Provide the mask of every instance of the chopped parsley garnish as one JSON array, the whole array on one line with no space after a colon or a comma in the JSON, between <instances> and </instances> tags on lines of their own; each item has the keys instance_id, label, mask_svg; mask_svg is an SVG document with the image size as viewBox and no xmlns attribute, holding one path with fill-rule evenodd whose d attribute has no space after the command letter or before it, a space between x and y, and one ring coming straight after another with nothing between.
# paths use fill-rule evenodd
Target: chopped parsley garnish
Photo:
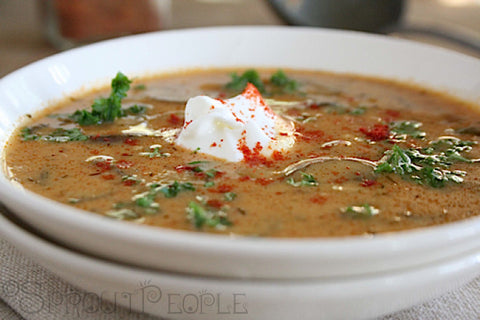
<instances>
[{"instance_id":1,"label":"chopped parsley garnish","mask_svg":"<svg viewBox=\"0 0 480 320\"><path fill-rule=\"evenodd\" d=\"M135 115L141 114L145 113L145 112L147 108L146 106L138 105L136 104L132 106L125 109L124 111L126 115L130 114Z\"/></svg>"},{"instance_id":2,"label":"chopped parsley garnish","mask_svg":"<svg viewBox=\"0 0 480 320\"><path fill-rule=\"evenodd\" d=\"M257 71L253 69L250 69L245 71L242 75L238 75L237 73L233 73L229 76L231 76L231 81L227 83L225 87L230 90L237 92L240 92L244 90L248 83L252 83L262 94L266 92L264 84L259 75Z\"/></svg>"},{"instance_id":3,"label":"chopped parsley garnish","mask_svg":"<svg viewBox=\"0 0 480 320\"><path fill-rule=\"evenodd\" d=\"M150 158L164 157L168 157L171 155L168 153L161 152L162 145L153 145L151 146L150 147L150 152L144 152L138 153L142 156L146 156Z\"/></svg>"},{"instance_id":4,"label":"chopped parsley garnish","mask_svg":"<svg viewBox=\"0 0 480 320\"><path fill-rule=\"evenodd\" d=\"M231 73L231 81L227 83L225 87L230 90L236 92L240 92L244 90L248 83L252 83L258 90L262 94L270 95L283 93L290 94L298 93L300 85L297 81L288 77L282 70L277 70L270 78L266 85L256 70L252 69L247 69L244 73L240 75L236 73Z\"/></svg>"},{"instance_id":5,"label":"chopped parsley garnish","mask_svg":"<svg viewBox=\"0 0 480 320\"><path fill-rule=\"evenodd\" d=\"M416 138L420 139L425 137L426 133L418 129L422 126L422 123L414 121L396 121L389 124L391 133L393 134L395 139L405 139L408 137Z\"/></svg>"},{"instance_id":6,"label":"chopped parsley garnish","mask_svg":"<svg viewBox=\"0 0 480 320\"><path fill-rule=\"evenodd\" d=\"M206 188L210 188L214 186L215 184L215 182L213 181L208 181L204 183L204 187Z\"/></svg>"},{"instance_id":7,"label":"chopped parsley garnish","mask_svg":"<svg viewBox=\"0 0 480 320\"><path fill-rule=\"evenodd\" d=\"M122 109L121 104L122 100L127 96L127 92L130 87L131 80L126 77L123 73L118 72L115 78L111 80L111 92L109 97L105 98L104 97L95 99L91 107L91 111L83 110L78 110L69 116L71 120L83 126L88 125L97 125L108 122L112 122L116 119L126 115L126 111ZM139 106L127 109L127 112L138 113L142 110Z\"/></svg>"},{"instance_id":8,"label":"chopped parsley garnish","mask_svg":"<svg viewBox=\"0 0 480 320\"><path fill-rule=\"evenodd\" d=\"M225 212L221 210L213 210L196 202L192 201L189 204L186 210L187 212L187 217L197 229L201 229L205 226L213 228L222 229L232 225L232 222L228 218Z\"/></svg>"},{"instance_id":9,"label":"chopped parsley garnish","mask_svg":"<svg viewBox=\"0 0 480 320\"><path fill-rule=\"evenodd\" d=\"M40 137L40 136L34 133L32 129L33 128L26 127L22 129L21 130L21 136L24 141L38 140Z\"/></svg>"},{"instance_id":10,"label":"chopped parsley garnish","mask_svg":"<svg viewBox=\"0 0 480 320\"><path fill-rule=\"evenodd\" d=\"M233 201L237 196L237 194L233 192L226 192L225 194L224 192L224 197L225 201Z\"/></svg>"},{"instance_id":11,"label":"chopped parsley garnish","mask_svg":"<svg viewBox=\"0 0 480 320\"><path fill-rule=\"evenodd\" d=\"M145 84L138 84L134 86L133 89L136 90L145 90L147 88Z\"/></svg>"},{"instance_id":12,"label":"chopped parsley garnish","mask_svg":"<svg viewBox=\"0 0 480 320\"><path fill-rule=\"evenodd\" d=\"M298 82L288 77L287 76L282 70L278 70L272 75L270 79L270 83L275 87L276 91L279 91L283 93L290 93L288 94L294 93L298 90L299 86Z\"/></svg>"},{"instance_id":13,"label":"chopped parsley garnish","mask_svg":"<svg viewBox=\"0 0 480 320\"><path fill-rule=\"evenodd\" d=\"M163 193L166 198L172 198L177 196L180 192L185 191L195 191L195 187L190 183L188 182L184 183L180 183L176 180L175 182L171 184L160 189L160 192Z\"/></svg>"},{"instance_id":14,"label":"chopped parsley garnish","mask_svg":"<svg viewBox=\"0 0 480 320\"><path fill-rule=\"evenodd\" d=\"M349 114L354 115L362 115L367 111L367 107L362 106L358 106L360 107L357 107L353 109L349 112Z\"/></svg>"},{"instance_id":15,"label":"chopped parsley garnish","mask_svg":"<svg viewBox=\"0 0 480 320\"><path fill-rule=\"evenodd\" d=\"M155 183L150 185L150 190L135 199L135 205L142 208L146 209L146 213L152 214L157 212L159 208L159 204L155 200L158 194L163 194L167 198L173 198L177 196L180 192L187 191L195 191L195 187L191 183L187 182L183 183L179 183L178 181L174 181L174 182L168 185L162 185Z\"/></svg>"},{"instance_id":16,"label":"chopped parsley garnish","mask_svg":"<svg viewBox=\"0 0 480 320\"><path fill-rule=\"evenodd\" d=\"M145 195L136 199L135 202L136 205L142 208L149 209L146 213L156 213L159 207L158 203L154 201L157 194L157 192L151 190Z\"/></svg>"},{"instance_id":17,"label":"chopped parsley garnish","mask_svg":"<svg viewBox=\"0 0 480 320\"><path fill-rule=\"evenodd\" d=\"M359 206L350 206L344 209L342 209L342 212L347 216L351 218L358 219L363 219L370 218L380 213L379 209L376 208L372 206L367 203L364 204Z\"/></svg>"},{"instance_id":18,"label":"chopped parsley garnish","mask_svg":"<svg viewBox=\"0 0 480 320\"><path fill-rule=\"evenodd\" d=\"M129 186L138 184L139 183L143 181L137 177L139 176L135 175L125 175L121 177L121 179L124 184L125 185Z\"/></svg>"},{"instance_id":19,"label":"chopped parsley garnish","mask_svg":"<svg viewBox=\"0 0 480 320\"><path fill-rule=\"evenodd\" d=\"M291 185L295 187L304 186L318 186L318 182L313 175L302 172L300 172L302 176L302 179L299 181L295 181L294 178L288 178L286 182Z\"/></svg>"},{"instance_id":20,"label":"chopped parsley garnish","mask_svg":"<svg viewBox=\"0 0 480 320\"><path fill-rule=\"evenodd\" d=\"M55 129L52 133L45 135L36 134L34 129L26 127L21 130L21 136L24 141L31 140L40 140L54 142L82 141L88 140L90 138L83 134L81 130L77 128L69 129L65 129L61 128Z\"/></svg>"},{"instance_id":21,"label":"chopped parsley garnish","mask_svg":"<svg viewBox=\"0 0 480 320\"><path fill-rule=\"evenodd\" d=\"M392 149L385 152L384 156L379 162L375 169L375 173L394 173L400 175L403 179L411 180L423 185L428 185L435 188L439 188L444 187L446 182L452 182L459 183L463 182L463 176L467 175L464 171L456 170L448 170L452 164L460 162L471 162L471 160L465 158L459 153L469 151L473 142L460 140L455 138L447 138L431 142L429 147L421 149L402 149L398 145L394 145Z\"/></svg>"}]
</instances>

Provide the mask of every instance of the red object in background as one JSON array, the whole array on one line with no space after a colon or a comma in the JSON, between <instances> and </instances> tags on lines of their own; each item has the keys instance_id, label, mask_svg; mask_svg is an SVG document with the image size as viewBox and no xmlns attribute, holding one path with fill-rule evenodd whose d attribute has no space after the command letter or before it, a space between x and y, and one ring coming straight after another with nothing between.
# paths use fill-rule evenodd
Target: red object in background
<instances>
[{"instance_id":1,"label":"red object in background","mask_svg":"<svg viewBox=\"0 0 480 320\"><path fill-rule=\"evenodd\" d=\"M47 37L53 45L60 49L65 49L76 45L119 36L158 30L165 27L164 15L169 13L169 7L170 0L42 0L42 13Z\"/></svg>"}]
</instances>

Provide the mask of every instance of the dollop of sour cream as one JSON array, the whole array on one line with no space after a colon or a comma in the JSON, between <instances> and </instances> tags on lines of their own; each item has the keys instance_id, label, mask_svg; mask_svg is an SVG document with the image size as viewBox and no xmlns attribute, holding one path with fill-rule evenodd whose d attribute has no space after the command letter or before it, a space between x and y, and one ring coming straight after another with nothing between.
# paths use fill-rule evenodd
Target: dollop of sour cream
<instances>
[{"instance_id":1,"label":"dollop of sour cream","mask_svg":"<svg viewBox=\"0 0 480 320\"><path fill-rule=\"evenodd\" d=\"M266 103L255 86L249 83L243 93L230 99L216 99L206 96L198 96L188 99L185 110L185 122L176 141L178 145L193 151L207 154L233 162L238 162L255 155L261 155L267 158L271 156L275 151L284 152L291 148L295 142L293 123L285 120L276 114Z\"/></svg>"}]
</instances>

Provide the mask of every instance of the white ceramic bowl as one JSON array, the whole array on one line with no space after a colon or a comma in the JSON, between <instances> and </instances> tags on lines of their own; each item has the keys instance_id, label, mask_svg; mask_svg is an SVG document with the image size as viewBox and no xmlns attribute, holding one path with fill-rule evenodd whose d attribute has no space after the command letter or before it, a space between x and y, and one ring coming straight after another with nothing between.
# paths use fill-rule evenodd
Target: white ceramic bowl
<instances>
[{"instance_id":1,"label":"white ceramic bowl","mask_svg":"<svg viewBox=\"0 0 480 320\"><path fill-rule=\"evenodd\" d=\"M58 54L18 70L0 80L0 145L3 147L8 136L26 113L31 113L72 92L105 83L119 70L132 77L194 67L230 67L234 66L283 67L326 70L370 75L406 81L449 92L472 102L480 102L480 60L442 49L387 37L351 32L303 28L277 27L226 27L153 33L108 41ZM113 220L79 210L57 203L16 187L1 173L0 178L0 199L22 219L49 237L78 250L123 263L161 270L220 277L293 279L349 276L418 267L474 250L480 250L480 217L441 226L376 236L372 238L352 237L329 239L252 239L204 234L147 227Z\"/></svg>"},{"instance_id":2,"label":"white ceramic bowl","mask_svg":"<svg viewBox=\"0 0 480 320\"><path fill-rule=\"evenodd\" d=\"M39 237L11 221L0 212L0 231L5 239L15 244L18 249L73 285L84 290L79 296L82 300L94 294L129 310L148 313L168 319L243 320L263 320L267 319L288 320L295 319L310 320L320 320L371 319L403 309L433 298L470 280L477 274L480 257L480 251L474 250L426 265L400 271L385 272L369 275L327 279L291 280L250 280L198 277L145 269L107 261L69 250ZM80 315L87 311L92 316L104 314L99 309L96 314L92 314L91 305L87 304L76 305L76 310ZM50 309L52 301L45 300L42 311Z\"/></svg>"}]
</instances>

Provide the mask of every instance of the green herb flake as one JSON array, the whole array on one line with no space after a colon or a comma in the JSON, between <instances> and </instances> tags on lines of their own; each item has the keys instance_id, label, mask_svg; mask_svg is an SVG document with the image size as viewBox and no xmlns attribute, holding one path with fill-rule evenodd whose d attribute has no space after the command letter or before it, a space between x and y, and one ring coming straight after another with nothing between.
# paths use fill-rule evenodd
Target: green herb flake
<instances>
[{"instance_id":1,"label":"green herb flake","mask_svg":"<svg viewBox=\"0 0 480 320\"><path fill-rule=\"evenodd\" d=\"M151 208L159 206L154 201L156 194L154 193L148 193L148 194L142 197L140 197L135 200L135 204L140 207L145 208Z\"/></svg>"},{"instance_id":2,"label":"green herb flake","mask_svg":"<svg viewBox=\"0 0 480 320\"><path fill-rule=\"evenodd\" d=\"M219 172L218 170L214 169L210 169L206 171L205 172L206 176L210 178L212 178L216 177L216 176Z\"/></svg>"},{"instance_id":3,"label":"green herb flake","mask_svg":"<svg viewBox=\"0 0 480 320\"><path fill-rule=\"evenodd\" d=\"M345 216L356 219L367 219L379 214L380 210L372 206L367 203L364 204L359 206L350 206L341 210Z\"/></svg>"},{"instance_id":4,"label":"green herb flake","mask_svg":"<svg viewBox=\"0 0 480 320\"><path fill-rule=\"evenodd\" d=\"M148 89L146 88L148 87L144 84L138 84L134 86L133 89L139 91Z\"/></svg>"},{"instance_id":5,"label":"green herb flake","mask_svg":"<svg viewBox=\"0 0 480 320\"><path fill-rule=\"evenodd\" d=\"M253 69L250 69L245 71L242 75L238 75L237 73L233 73L229 76L231 76L231 81L227 83L225 87L231 91L240 92L244 90L248 83L252 83L259 91L261 94L265 93L265 86L259 75L257 71Z\"/></svg>"},{"instance_id":6,"label":"green herb flake","mask_svg":"<svg viewBox=\"0 0 480 320\"><path fill-rule=\"evenodd\" d=\"M31 128L23 128L21 131L21 136L24 141L35 140L33 141L40 140L52 142L57 142L80 141L84 141L89 139L89 137L83 134L81 130L77 128L69 129L58 128L49 134L45 135L41 135L33 132L35 131Z\"/></svg>"},{"instance_id":7,"label":"green herb flake","mask_svg":"<svg viewBox=\"0 0 480 320\"><path fill-rule=\"evenodd\" d=\"M135 105L129 107L125 109L125 113L127 114L136 115L143 114L146 112L147 108L146 106L140 105L135 104Z\"/></svg>"},{"instance_id":8,"label":"green herb flake","mask_svg":"<svg viewBox=\"0 0 480 320\"><path fill-rule=\"evenodd\" d=\"M139 176L135 175L125 175L121 177L122 182L127 183L125 184L131 185L140 183L142 180L137 177Z\"/></svg>"},{"instance_id":9,"label":"green herb flake","mask_svg":"<svg viewBox=\"0 0 480 320\"><path fill-rule=\"evenodd\" d=\"M139 215L133 211L134 210L124 208L124 209L110 211L106 213L107 216L113 218L120 220L131 220L138 219L139 217Z\"/></svg>"},{"instance_id":10,"label":"green herb flake","mask_svg":"<svg viewBox=\"0 0 480 320\"><path fill-rule=\"evenodd\" d=\"M192 183L187 182L185 183L180 183L176 180L175 182L164 187L159 190L166 198L172 198L177 196L180 192L185 191L195 191L195 188Z\"/></svg>"},{"instance_id":11,"label":"green herb flake","mask_svg":"<svg viewBox=\"0 0 480 320\"><path fill-rule=\"evenodd\" d=\"M123 98L125 98L130 87L131 80L126 77L122 72L118 72L115 78L111 82L111 92L109 98L101 98L95 99L91 107L91 111L83 110L78 110L69 116L71 120L83 126L88 125L96 125L108 122L112 122L117 118L125 116L125 112L121 107L121 102Z\"/></svg>"},{"instance_id":12,"label":"green herb flake","mask_svg":"<svg viewBox=\"0 0 480 320\"><path fill-rule=\"evenodd\" d=\"M468 152L471 148L472 142L468 141L462 141L453 137L451 138L441 139L431 142L429 147L418 150L416 149L403 149L396 145L390 150L386 151L384 155L375 168L375 173L396 173L404 179L415 181L420 184L427 185L436 188L443 188L447 182L462 183L466 172L459 170L448 170L452 164L460 162L470 162L472 161L462 156L459 152Z\"/></svg>"},{"instance_id":13,"label":"green herb flake","mask_svg":"<svg viewBox=\"0 0 480 320\"><path fill-rule=\"evenodd\" d=\"M395 139L400 139L404 140L408 137L420 139L424 138L427 134L419 129L422 125L422 123L414 121L396 121L389 124L390 130L393 134Z\"/></svg>"},{"instance_id":14,"label":"green herb flake","mask_svg":"<svg viewBox=\"0 0 480 320\"><path fill-rule=\"evenodd\" d=\"M277 70L271 77L270 79L270 83L283 93L287 93L290 94L294 93L298 90L299 86L298 82L297 81L290 78L281 70Z\"/></svg>"},{"instance_id":15,"label":"green herb flake","mask_svg":"<svg viewBox=\"0 0 480 320\"><path fill-rule=\"evenodd\" d=\"M286 180L287 184L289 184L295 187L304 186L318 186L318 182L313 175L302 172L300 172L302 176L302 179L299 181L295 181L294 178L290 178Z\"/></svg>"},{"instance_id":16,"label":"green herb flake","mask_svg":"<svg viewBox=\"0 0 480 320\"><path fill-rule=\"evenodd\" d=\"M33 128L26 127L22 129L21 130L21 134L22 140L27 141L34 141L39 139L40 137L40 136L34 133L32 129Z\"/></svg>"},{"instance_id":17,"label":"green herb flake","mask_svg":"<svg viewBox=\"0 0 480 320\"><path fill-rule=\"evenodd\" d=\"M197 160L199 161L193 161L186 164L191 165L203 164L207 163L210 161Z\"/></svg>"},{"instance_id":18,"label":"green herb flake","mask_svg":"<svg viewBox=\"0 0 480 320\"><path fill-rule=\"evenodd\" d=\"M224 197L225 201L233 201L237 196L237 194L232 192L226 192L225 194L224 192Z\"/></svg>"},{"instance_id":19,"label":"green herb flake","mask_svg":"<svg viewBox=\"0 0 480 320\"><path fill-rule=\"evenodd\" d=\"M227 227L232 225L232 223L223 211L214 211L207 209L199 203L193 201L189 203L189 204L186 210L187 212L187 217L192 223L196 229L202 229L204 226L219 229L224 229Z\"/></svg>"},{"instance_id":20,"label":"green herb flake","mask_svg":"<svg viewBox=\"0 0 480 320\"><path fill-rule=\"evenodd\" d=\"M89 139L89 137L83 134L79 128L68 129L59 128L55 130L50 134L41 137L42 140L57 142L78 141L85 141Z\"/></svg>"},{"instance_id":21,"label":"green herb flake","mask_svg":"<svg viewBox=\"0 0 480 320\"><path fill-rule=\"evenodd\" d=\"M153 145L151 146L150 147L150 152L143 152L139 153L139 155L144 156L151 158L165 157L169 157L171 153L167 153L161 152L162 145Z\"/></svg>"},{"instance_id":22,"label":"green herb flake","mask_svg":"<svg viewBox=\"0 0 480 320\"><path fill-rule=\"evenodd\" d=\"M350 111L349 112L350 115L356 115L356 116L365 114L365 113L367 110L367 108L363 106L362 106L354 108Z\"/></svg>"},{"instance_id":23,"label":"green herb flake","mask_svg":"<svg viewBox=\"0 0 480 320\"><path fill-rule=\"evenodd\" d=\"M216 184L212 181L208 181L204 183L204 187L206 188L210 188L214 186Z\"/></svg>"}]
</instances>

